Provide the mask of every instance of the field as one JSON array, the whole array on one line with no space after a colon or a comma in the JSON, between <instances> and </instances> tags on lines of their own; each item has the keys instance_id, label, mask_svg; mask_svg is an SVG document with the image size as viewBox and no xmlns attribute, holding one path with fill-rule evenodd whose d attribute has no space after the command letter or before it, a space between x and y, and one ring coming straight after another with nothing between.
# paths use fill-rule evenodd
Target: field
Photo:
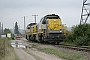
<instances>
[{"instance_id":1,"label":"field","mask_svg":"<svg viewBox=\"0 0 90 60\"><path fill-rule=\"evenodd\" d=\"M11 47L9 41L11 41L7 38L0 38L0 60L19 60L14 51L14 48Z\"/></svg>"}]
</instances>

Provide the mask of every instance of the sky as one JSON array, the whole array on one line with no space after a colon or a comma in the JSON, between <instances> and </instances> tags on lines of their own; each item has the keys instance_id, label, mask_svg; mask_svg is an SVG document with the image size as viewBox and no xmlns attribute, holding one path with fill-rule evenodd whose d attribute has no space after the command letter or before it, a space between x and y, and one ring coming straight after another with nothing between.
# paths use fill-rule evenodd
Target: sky
<instances>
[{"instance_id":1,"label":"sky","mask_svg":"<svg viewBox=\"0 0 90 60\"><path fill-rule=\"evenodd\" d=\"M0 0L0 23L1 21L4 25L4 28L10 28L10 29L14 28L15 21L16 22L18 22L18 24L20 28L20 29L24 29L24 21L23 17L26 16L25 22L27 26L30 22L31 23L35 21L35 20L33 16L31 16L35 14L38 15L37 18L37 23L39 23L40 19L46 15L52 13L58 14L61 18L62 19L62 23L67 25L67 27L72 27L72 26L80 23L80 17L81 13L82 3L83 0Z\"/></svg>"}]
</instances>

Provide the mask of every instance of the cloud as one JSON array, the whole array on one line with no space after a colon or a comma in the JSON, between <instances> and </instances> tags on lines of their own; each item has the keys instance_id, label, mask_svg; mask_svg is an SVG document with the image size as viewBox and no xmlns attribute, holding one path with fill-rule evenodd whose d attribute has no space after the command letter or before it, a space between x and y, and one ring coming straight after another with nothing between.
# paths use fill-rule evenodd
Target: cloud
<instances>
[{"instance_id":1,"label":"cloud","mask_svg":"<svg viewBox=\"0 0 90 60\"><path fill-rule=\"evenodd\" d=\"M23 18L21 17L26 16L27 16L26 19L26 25L29 23L34 22L34 17L31 15L35 14L38 14L37 21L38 22L39 22L41 18L47 14L51 13L55 13L59 15L61 18L63 22L64 23L68 26L72 26L74 24L78 24L80 19L81 9L82 5L82 1L80 0L2 0L0 4L0 21L4 23L4 27L7 27L11 28L13 27L13 23L15 23L17 21L21 28L23 29Z\"/></svg>"},{"instance_id":2,"label":"cloud","mask_svg":"<svg viewBox=\"0 0 90 60\"><path fill-rule=\"evenodd\" d=\"M71 8L69 7L74 8L78 8L79 5L80 7L82 3L83 2L79 0L77 3L77 0L3 0L1 5L4 5L1 7L10 8L21 8L32 7L45 8Z\"/></svg>"}]
</instances>

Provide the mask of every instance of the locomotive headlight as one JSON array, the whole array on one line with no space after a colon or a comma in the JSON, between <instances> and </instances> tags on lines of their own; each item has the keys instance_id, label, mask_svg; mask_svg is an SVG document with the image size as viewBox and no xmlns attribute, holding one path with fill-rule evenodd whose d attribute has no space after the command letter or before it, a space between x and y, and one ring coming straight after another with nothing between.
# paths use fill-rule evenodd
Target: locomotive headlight
<instances>
[{"instance_id":1,"label":"locomotive headlight","mask_svg":"<svg viewBox=\"0 0 90 60\"><path fill-rule=\"evenodd\" d=\"M60 34L62 32L60 29Z\"/></svg>"},{"instance_id":2,"label":"locomotive headlight","mask_svg":"<svg viewBox=\"0 0 90 60\"><path fill-rule=\"evenodd\" d=\"M62 29L60 29L60 33L62 33Z\"/></svg>"}]
</instances>

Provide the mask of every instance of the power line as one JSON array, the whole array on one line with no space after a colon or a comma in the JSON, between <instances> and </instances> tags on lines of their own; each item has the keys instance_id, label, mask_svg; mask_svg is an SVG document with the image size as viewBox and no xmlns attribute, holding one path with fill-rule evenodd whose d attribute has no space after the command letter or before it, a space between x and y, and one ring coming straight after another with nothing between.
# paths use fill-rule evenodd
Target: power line
<instances>
[{"instance_id":1,"label":"power line","mask_svg":"<svg viewBox=\"0 0 90 60\"><path fill-rule=\"evenodd\" d=\"M35 20L35 24L36 22L36 17L39 15L31 15L34 16Z\"/></svg>"}]
</instances>

